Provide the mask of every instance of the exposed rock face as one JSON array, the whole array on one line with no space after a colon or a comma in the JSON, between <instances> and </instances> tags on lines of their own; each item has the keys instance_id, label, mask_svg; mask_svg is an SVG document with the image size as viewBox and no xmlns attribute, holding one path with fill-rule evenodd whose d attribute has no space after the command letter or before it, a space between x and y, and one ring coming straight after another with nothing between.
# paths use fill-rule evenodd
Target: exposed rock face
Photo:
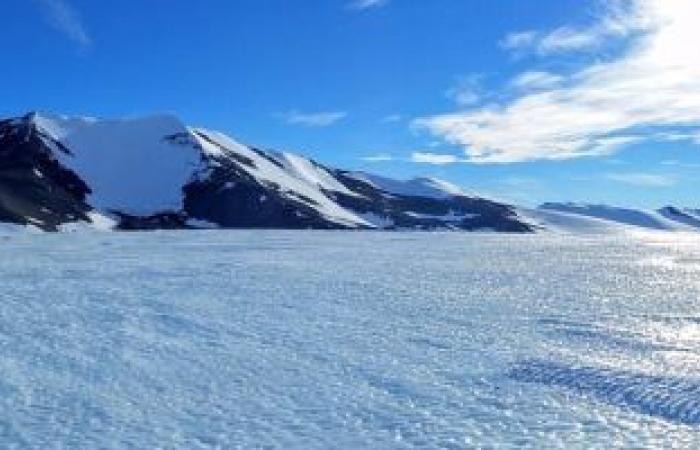
<instances>
[{"instance_id":1,"label":"exposed rock face","mask_svg":"<svg viewBox=\"0 0 700 450\"><path fill-rule=\"evenodd\" d=\"M39 131L33 126L29 116L21 119L0 121L0 221L22 224L32 224L49 231L55 231L60 224L79 220L88 221L86 213L91 209L85 201L90 189L76 174L62 167L51 151L44 143Z\"/></svg>"},{"instance_id":2,"label":"exposed rock face","mask_svg":"<svg viewBox=\"0 0 700 450\"><path fill-rule=\"evenodd\" d=\"M0 221L33 225L50 232L70 222L93 222L96 216L108 215L115 220L116 228L127 230L198 228L203 224L225 228L348 229L443 229L527 232L533 228L518 217L511 206L464 194L455 187L434 179L399 181L326 167L299 155L266 151L243 145L220 133L186 127L173 117L161 116L132 120L105 121L92 119L31 114L21 118L0 121Z\"/></svg>"},{"instance_id":3,"label":"exposed rock face","mask_svg":"<svg viewBox=\"0 0 700 450\"><path fill-rule=\"evenodd\" d=\"M679 208L671 206L667 206L658 210L658 213L662 216L675 222L691 227L700 229L700 211L688 208Z\"/></svg>"},{"instance_id":4,"label":"exposed rock face","mask_svg":"<svg viewBox=\"0 0 700 450\"><path fill-rule=\"evenodd\" d=\"M336 170L333 174L353 191L362 194L361 196L350 196L341 193L334 195L339 204L354 211L380 219L378 224L388 229L403 229L407 228L428 230L441 228L471 230L487 229L504 232L523 232L532 231L530 226L520 221L512 207L480 198L463 195L420 196L388 192L370 181L344 171ZM434 181L428 179L414 181Z\"/></svg>"}]
</instances>

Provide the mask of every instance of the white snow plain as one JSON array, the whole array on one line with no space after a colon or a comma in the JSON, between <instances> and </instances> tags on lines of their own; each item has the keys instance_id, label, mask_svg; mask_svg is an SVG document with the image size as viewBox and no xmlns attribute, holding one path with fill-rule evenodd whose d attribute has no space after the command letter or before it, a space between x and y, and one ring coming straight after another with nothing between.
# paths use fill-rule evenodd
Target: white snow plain
<instances>
[{"instance_id":1,"label":"white snow plain","mask_svg":"<svg viewBox=\"0 0 700 450\"><path fill-rule=\"evenodd\" d=\"M353 232L191 231L142 233L12 234L1 237L0 276L0 442L6 448L291 448L636 447L697 447L700 443L700 244L696 235L656 233L593 236Z\"/></svg>"}]
</instances>

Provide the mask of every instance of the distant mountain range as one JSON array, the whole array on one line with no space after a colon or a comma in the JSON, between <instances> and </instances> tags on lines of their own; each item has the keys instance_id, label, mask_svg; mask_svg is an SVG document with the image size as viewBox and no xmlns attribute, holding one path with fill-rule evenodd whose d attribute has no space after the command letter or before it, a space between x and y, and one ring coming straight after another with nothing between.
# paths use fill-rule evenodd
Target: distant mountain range
<instances>
[{"instance_id":1,"label":"distant mountain range","mask_svg":"<svg viewBox=\"0 0 700 450\"><path fill-rule=\"evenodd\" d=\"M298 154L265 150L245 145L219 132L186 126L174 116L162 115L136 119L105 120L32 113L22 117L0 120L0 221L4 228L27 228L46 231L71 231L86 228L126 230L224 228L431 230L484 230L505 232L566 231L606 231L623 225L662 230L700 230L700 211L669 207L653 212L589 205L548 203L537 209L526 209L467 194L454 185L432 178L419 178L406 181L394 180L366 173L331 168Z\"/></svg>"},{"instance_id":2,"label":"distant mountain range","mask_svg":"<svg viewBox=\"0 0 700 450\"><path fill-rule=\"evenodd\" d=\"M529 223L541 228L556 231L591 233L622 231L632 229L641 229L661 231L700 231L700 209L680 208L668 206L655 210L645 210L601 205L574 203L546 203L534 210L518 210L521 217L529 217Z\"/></svg>"}]
</instances>

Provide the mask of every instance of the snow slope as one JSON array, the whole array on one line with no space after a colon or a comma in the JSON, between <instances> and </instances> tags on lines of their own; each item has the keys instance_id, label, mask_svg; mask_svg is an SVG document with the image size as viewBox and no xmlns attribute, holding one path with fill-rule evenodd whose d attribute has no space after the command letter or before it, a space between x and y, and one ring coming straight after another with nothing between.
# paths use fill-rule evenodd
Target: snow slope
<instances>
[{"instance_id":1,"label":"snow slope","mask_svg":"<svg viewBox=\"0 0 700 450\"><path fill-rule=\"evenodd\" d=\"M599 218L582 215L570 212L557 211L540 208L517 208L517 212L518 216L538 229L544 231L551 231L559 233L590 234L606 234L624 232L627 227L616 222L606 220Z\"/></svg>"},{"instance_id":2,"label":"snow slope","mask_svg":"<svg viewBox=\"0 0 700 450\"><path fill-rule=\"evenodd\" d=\"M189 182L205 175L218 158L250 162L239 166L258 182L282 191L288 197L307 203L329 220L348 227L371 227L372 225L356 214L336 204L325 192L339 192L347 195L358 196L338 181L324 168L308 159L291 153L261 152L240 143L221 133L202 129L188 128L173 116L163 115L135 119L107 120L46 114L33 114L32 120L44 139L64 166L78 174L92 190L87 202L98 211L113 211L138 216L146 216L170 211L177 212L183 209L183 187Z\"/></svg>"},{"instance_id":3,"label":"snow slope","mask_svg":"<svg viewBox=\"0 0 700 450\"><path fill-rule=\"evenodd\" d=\"M335 178L324 168L311 160L296 154L285 152L268 152L268 154L275 158L284 168L288 172L300 180L310 184L325 191L341 193L352 196L357 196L358 194L350 190Z\"/></svg>"},{"instance_id":4,"label":"snow slope","mask_svg":"<svg viewBox=\"0 0 700 450\"><path fill-rule=\"evenodd\" d=\"M238 159L243 156L245 162L238 165L240 169L245 170L247 174L262 184L273 186L287 196L305 202L316 209L328 219L342 225L353 227L373 227L370 223L351 211L340 206L325 194L322 189L329 191L344 192L350 192L322 168L303 158L296 155L286 154L262 153L238 142L223 133L204 129L193 129L195 137L205 153L212 156L225 158L230 157Z\"/></svg>"},{"instance_id":5,"label":"snow slope","mask_svg":"<svg viewBox=\"0 0 700 450\"><path fill-rule=\"evenodd\" d=\"M182 188L201 167L201 156L199 151L191 145L184 145L167 138L188 133L187 128L175 117L166 115L154 116L136 119L102 120L43 114L35 114L32 119L39 130L45 135L47 144L54 146L54 153L65 166L78 174L92 190L89 200L90 205L101 211L118 210L127 214L146 215L164 211L176 211L182 208L183 197ZM66 149L55 147L56 140Z\"/></svg>"},{"instance_id":6,"label":"snow slope","mask_svg":"<svg viewBox=\"0 0 700 450\"><path fill-rule=\"evenodd\" d=\"M422 197L442 199L454 196L463 196L468 195L458 187L448 182L434 178L424 177L407 180L397 180L384 177L363 172L349 172L345 175L370 184L386 192L391 194Z\"/></svg>"},{"instance_id":7,"label":"snow slope","mask_svg":"<svg viewBox=\"0 0 700 450\"><path fill-rule=\"evenodd\" d=\"M583 228L592 229L598 227L602 229L607 228L611 230L621 227L630 227L664 231L697 231L700 227L700 221L696 222L688 216L669 214L667 208L656 211L617 207L605 205L595 205L576 203L545 203L538 208L534 214L541 217L545 226L548 221L555 221L563 228L569 227L574 230ZM587 219L595 219L594 223Z\"/></svg>"},{"instance_id":8,"label":"snow slope","mask_svg":"<svg viewBox=\"0 0 700 450\"><path fill-rule=\"evenodd\" d=\"M35 226L30 224L26 225L22 225L9 223L4 223L0 222L0 235L11 235L21 233L38 233L42 231Z\"/></svg>"}]
</instances>

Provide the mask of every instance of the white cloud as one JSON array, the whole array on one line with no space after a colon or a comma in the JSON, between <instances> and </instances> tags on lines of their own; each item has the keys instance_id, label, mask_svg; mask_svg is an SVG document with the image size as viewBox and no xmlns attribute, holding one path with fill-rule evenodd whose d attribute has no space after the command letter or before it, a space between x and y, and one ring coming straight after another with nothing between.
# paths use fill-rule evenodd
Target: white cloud
<instances>
[{"instance_id":1,"label":"white cloud","mask_svg":"<svg viewBox=\"0 0 700 450\"><path fill-rule=\"evenodd\" d=\"M461 106L470 106L479 102L482 98L482 92L481 81L483 76L479 74L473 74L464 77L460 77L454 86L447 90L446 96Z\"/></svg>"},{"instance_id":2,"label":"white cloud","mask_svg":"<svg viewBox=\"0 0 700 450\"><path fill-rule=\"evenodd\" d=\"M411 162L438 165L444 165L457 163L462 161L462 159L455 155L445 154L441 154L425 152L412 152L410 159Z\"/></svg>"},{"instance_id":3,"label":"white cloud","mask_svg":"<svg viewBox=\"0 0 700 450\"><path fill-rule=\"evenodd\" d=\"M667 187L672 186L677 182L671 177L663 175L644 173L609 173L605 177L613 181L630 185L645 187Z\"/></svg>"},{"instance_id":4,"label":"white cloud","mask_svg":"<svg viewBox=\"0 0 700 450\"><path fill-rule=\"evenodd\" d=\"M437 165L445 165L463 162L465 162L465 160L457 155L449 154L444 154L420 151L416 151L407 156L396 157L388 153L377 153L359 158L363 161L372 163L389 162L393 161Z\"/></svg>"},{"instance_id":5,"label":"white cloud","mask_svg":"<svg viewBox=\"0 0 700 450\"><path fill-rule=\"evenodd\" d=\"M381 7L387 5L389 2L389 0L354 0L349 4L349 8L356 10L364 10Z\"/></svg>"},{"instance_id":6,"label":"white cloud","mask_svg":"<svg viewBox=\"0 0 700 450\"><path fill-rule=\"evenodd\" d=\"M309 113L304 113L294 110L288 112L276 115L290 125L299 125L311 127L325 127L330 126L347 117L347 113L340 111Z\"/></svg>"},{"instance_id":7,"label":"white cloud","mask_svg":"<svg viewBox=\"0 0 700 450\"><path fill-rule=\"evenodd\" d=\"M627 36L635 32L646 30L653 25L648 16L639 13L635 6L637 0L605 0L603 14L591 24L583 27L563 26L548 32L540 32L532 30L507 34L499 44L505 49L520 52L527 50L532 50L541 55L564 52L588 50L598 48L603 45L611 39Z\"/></svg>"},{"instance_id":8,"label":"white cloud","mask_svg":"<svg viewBox=\"0 0 700 450\"><path fill-rule=\"evenodd\" d=\"M63 0L36 0L46 18L54 28L85 49L92 44L92 40L78 13L70 4Z\"/></svg>"},{"instance_id":9,"label":"white cloud","mask_svg":"<svg viewBox=\"0 0 700 450\"><path fill-rule=\"evenodd\" d=\"M700 133L700 57L691 43L700 40L700 27L696 26L700 13L700 2L685 0L637 0L630 3L634 8L625 9L628 15L622 18L619 7L612 7L596 26L609 28L620 34L629 29L644 30L633 37L628 50L615 59L594 63L568 76L566 86L526 93L500 104L459 112L417 119L414 125L423 127L452 144L462 145L471 162L515 162L540 159L562 159L610 153L627 144L653 138L654 132L641 133L633 130L683 126L688 133Z\"/></svg>"},{"instance_id":10,"label":"white cloud","mask_svg":"<svg viewBox=\"0 0 700 450\"><path fill-rule=\"evenodd\" d=\"M538 43L537 48L539 53L544 54L567 51L588 49L598 47L608 37L608 30L603 28L601 29L593 28L595 29L579 30L567 27L563 27L555 30L541 38Z\"/></svg>"},{"instance_id":11,"label":"white cloud","mask_svg":"<svg viewBox=\"0 0 700 450\"><path fill-rule=\"evenodd\" d=\"M561 84L565 78L559 75L548 72L542 71L529 71L521 74L514 79L511 83L513 87L523 90L533 90L553 88Z\"/></svg>"},{"instance_id":12,"label":"white cloud","mask_svg":"<svg viewBox=\"0 0 700 450\"><path fill-rule=\"evenodd\" d=\"M679 161L679 160L672 159L670 160L665 160L660 163L661 165L666 166L670 166L678 168L687 169L700 169L700 164L692 163L688 163Z\"/></svg>"},{"instance_id":13,"label":"white cloud","mask_svg":"<svg viewBox=\"0 0 700 450\"><path fill-rule=\"evenodd\" d=\"M608 155L614 153L628 145L643 141L645 137L630 135L623 135L621 136L601 137L594 141L591 150L591 155Z\"/></svg>"},{"instance_id":14,"label":"white cloud","mask_svg":"<svg viewBox=\"0 0 700 450\"><path fill-rule=\"evenodd\" d=\"M395 158L391 155L386 153L380 153L376 154L367 156L360 158L364 161L369 162L387 162L395 160L393 159Z\"/></svg>"},{"instance_id":15,"label":"white cloud","mask_svg":"<svg viewBox=\"0 0 700 450\"><path fill-rule=\"evenodd\" d=\"M403 120L403 116L399 114L392 114L384 117L381 120L382 123L397 123Z\"/></svg>"},{"instance_id":16,"label":"white cloud","mask_svg":"<svg viewBox=\"0 0 700 450\"><path fill-rule=\"evenodd\" d=\"M690 133L681 131L667 132L661 132L654 135L655 138L662 141L674 142L683 141L690 141L700 145L700 130L696 130Z\"/></svg>"},{"instance_id":17,"label":"white cloud","mask_svg":"<svg viewBox=\"0 0 700 450\"><path fill-rule=\"evenodd\" d=\"M536 31L524 31L507 34L501 41L500 46L508 50L517 50L529 47L537 40L538 34Z\"/></svg>"}]
</instances>

